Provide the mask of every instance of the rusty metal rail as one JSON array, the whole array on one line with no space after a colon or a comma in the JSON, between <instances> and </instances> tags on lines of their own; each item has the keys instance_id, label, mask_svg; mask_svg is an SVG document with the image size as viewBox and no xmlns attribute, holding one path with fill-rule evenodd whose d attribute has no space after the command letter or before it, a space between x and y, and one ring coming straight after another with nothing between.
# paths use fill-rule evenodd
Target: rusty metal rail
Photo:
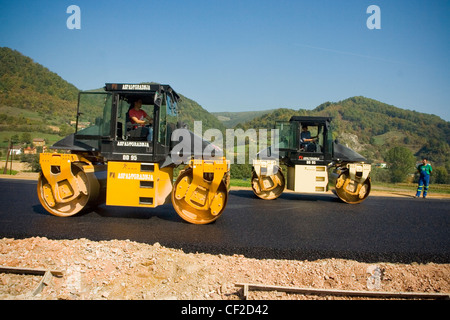
<instances>
[{"instance_id":1,"label":"rusty metal rail","mask_svg":"<svg viewBox=\"0 0 450 320\"><path fill-rule=\"evenodd\" d=\"M320 295L330 295L353 296L376 298L391 298L414 299L443 299L447 300L450 299L450 295L443 293L429 293L407 292L394 292L372 291L338 290L340 289L320 289L310 288L290 287L270 285L239 283L234 285L243 288L243 298L247 300L248 296L249 290L270 291L276 291L301 294Z\"/></svg>"},{"instance_id":2,"label":"rusty metal rail","mask_svg":"<svg viewBox=\"0 0 450 320\"><path fill-rule=\"evenodd\" d=\"M31 296L35 296L41 292L45 286L48 286L51 282L53 276L60 277L64 276L62 271L52 270L40 269L28 268L12 267L0 266L0 273L11 273L18 274L37 275L41 275L43 276L41 280L35 289L31 292Z\"/></svg>"}]
</instances>

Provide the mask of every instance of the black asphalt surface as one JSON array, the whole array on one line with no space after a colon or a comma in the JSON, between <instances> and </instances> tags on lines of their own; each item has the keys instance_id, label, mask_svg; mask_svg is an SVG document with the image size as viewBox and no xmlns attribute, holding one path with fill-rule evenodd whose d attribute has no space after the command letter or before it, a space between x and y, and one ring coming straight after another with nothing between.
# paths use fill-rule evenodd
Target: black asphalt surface
<instances>
[{"instance_id":1,"label":"black asphalt surface","mask_svg":"<svg viewBox=\"0 0 450 320\"><path fill-rule=\"evenodd\" d=\"M36 193L36 181L0 179L0 237L23 238L38 236L53 239L72 239L85 238L96 241L118 239L152 244L158 242L162 245L190 252L203 252L217 254L242 254L248 257L261 258L313 260L324 258L339 258L370 262L423 262L450 263L450 200L383 197L371 196L361 204L351 205L340 202L334 195L312 195L285 193L277 200L267 201L256 198L250 190L232 190L229 195L228 204L225 211L217 221L208 225L192 225L180 219L171 205L166 205L153 209L101 206L93 210L67 218L55 217L45 211L39 203Z\"/></svg>"}]
</instances>

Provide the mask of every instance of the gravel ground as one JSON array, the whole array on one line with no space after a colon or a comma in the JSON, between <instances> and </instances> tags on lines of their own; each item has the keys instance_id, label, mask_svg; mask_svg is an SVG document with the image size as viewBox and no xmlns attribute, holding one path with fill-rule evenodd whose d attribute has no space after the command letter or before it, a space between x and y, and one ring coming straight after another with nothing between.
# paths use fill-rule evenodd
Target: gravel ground
<instances>
[{"instance_id":1,"label":"gravel ground","mask_svg":"<svg viewBox=\"0 0 450 320\"><path fill-rule=\"evenodd\" d=\"M0 266L43 269L63 271L63 277L53 277L51 282L38 294L32 297L31 293L41 280L42 276L14 274L8 272L0 273L0 300L53 300L57 299L70 300L173 300L242 300L242 290L235 284L244 283L324 289L395 292L450 293L450 264L398 264L381 262L374 264L362 263L357 261L337 259L328 259L312 261L257 259L247 258L241 255L226 256L197 253L185 253L181 250L163 247L158 243L151 245L128 241L91 241L86 239L70 240L52 240L45 238L36 237L24 239L16 239L6 238L0 239ZM276 300L368 299L363 297L354 297L335 295L307 295L287 293L279 291L250 291L247 299Z\"/></svg>"}]
</instances>

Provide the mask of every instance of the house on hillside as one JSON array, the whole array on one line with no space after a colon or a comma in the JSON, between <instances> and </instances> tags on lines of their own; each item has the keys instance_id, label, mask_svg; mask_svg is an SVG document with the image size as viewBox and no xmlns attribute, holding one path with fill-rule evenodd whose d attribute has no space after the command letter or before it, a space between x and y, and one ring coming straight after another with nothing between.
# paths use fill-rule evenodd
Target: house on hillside
<instances>
[{"instance_id":1,"label":"house on hillside","mask_svg":"<svg viewBox=\"0 0 450 320\"><path fill-rule=\"evenodd\" d=\"M12 146L12 148L10 150L10 154L14 155L18 155L22 154L21 147L19 146Z\"/></svg>"},{"instance_id":2,"label":"house on hillside","mask_svg":"<svg viewBox=\"0 0 450 320\"><path fill-rule=\"evenodd\" d=\"M36 151L36 147L26 147L26 149L25 147L23 151L24 153L25 154L36 154L37 150Z\"/></svg>"},{"instance_id":3,"label":"house on hillside","mask_svg":"<svg viewBox=\"0 0 450 320\"><path fill-rule=\"evenodd\" d=\"M38 146L42 147L45 146L45 139L39 138L34 138L33 141L33 145L36 147L40 147Z\"/></svg>"},{"instance_id":4,"label":"house on hillside","mask_svg":"<svg viewBox=\"0 0 450 320\"><path fill-rule=\"evenodd\" d=\"M91 124L91 122L78 122L78 129L83 129L89 127ZM70 121L70 126L75 127L76 125L76 121Z\"/></svg>"}]
</instances>

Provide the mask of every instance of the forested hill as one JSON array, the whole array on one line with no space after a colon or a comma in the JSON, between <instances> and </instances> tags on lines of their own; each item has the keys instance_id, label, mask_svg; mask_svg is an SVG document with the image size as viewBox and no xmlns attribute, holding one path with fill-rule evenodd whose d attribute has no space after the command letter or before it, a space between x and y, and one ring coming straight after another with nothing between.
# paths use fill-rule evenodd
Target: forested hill
<instances>
[{"instance_id":1,"label":"forested hill","mask_svg":"<svg viewBox=\"0 0 450 320\"><path fill-rule=\"evenodd\" d=\"M202 121L202 127L203 131L212 128L218 129L223 132L225 132L225 126L213 115L203 108L196 102L180 94L181 100L179 103L179 119L183 122L188 124L190 130L193 130L194 126L194 121Z\"/></svg>"},{"instance_id":2,"label":"forested hill","mask_svg":"<svg viewBox=\"0 0 450 320\"><path fill-rule=\"evenodd\" d=\"M333 118L332 125L334 136L366 156L373 160L383 161L383 152L395 146L406 146L417 156L426 155L441 165L448 162L447 158L450 153L450 123L437 116L398 108L375 100L363 97L353 97L337 102L326 102L311 110L278 109L272 112L237 125L245 130L249 128L273 128L275 121L288 121L292 115L317 116L329 116Z\"/></svg>"},{"instance_id":3,"label":"forested hill","mask_svg":"<svg viewBox=\"0 0 450 320\"><path fill-rule=\"evenodd\" d=\"M37 112L42 115L51 116L62 117L69 122L68 114L73 118L75 114L78 89L73 85L64 80L59 76L38 63L14 50L4 47L0 47L0 104L7 107L23 109Z\"/></svg>"},{"instance_id":4,"label":"forested hill","mask_svg":"<svg viewBox=\"0 0 450 320\"><path fill-rule=\"evenodd\" d=\"M32 132L34 138L40 133L65 135L71 130L69 126L70 122L75 120L77 103L78 89L50 70L17 51L6 47L0 47L0 135L3 131L3 139L6 139L9 132L15 131L19 136L21 132ZM183 100L179 103L179 120L188 124L192 129L194 120L202 121L204 130L214 128L225 130L223 124L195 101L181 95Z\"/></svg>"}]
</instances>

